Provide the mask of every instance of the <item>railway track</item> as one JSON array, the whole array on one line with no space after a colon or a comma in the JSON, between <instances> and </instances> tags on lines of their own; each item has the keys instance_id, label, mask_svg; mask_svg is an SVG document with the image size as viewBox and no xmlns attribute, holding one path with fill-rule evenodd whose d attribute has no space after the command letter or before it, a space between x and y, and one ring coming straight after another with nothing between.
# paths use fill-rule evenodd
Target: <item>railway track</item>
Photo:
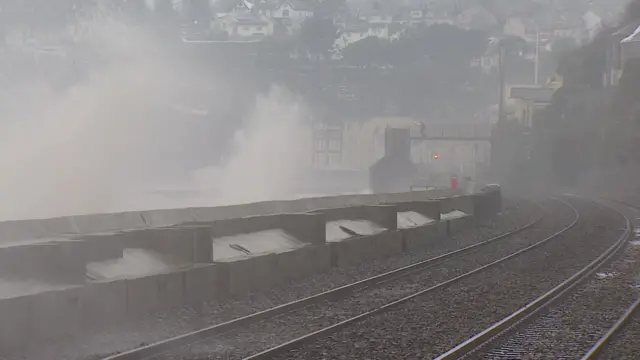
<instances>
[{"instance_id":1,"label":"railway track","mask_svg":"<svg viewBox=\"0 0 640 360\"><path fill-rule=\"evenodd\" d=\"M588 350L581 358L581 360L610 359L632 359L636 357L640 347L635 345L640 334L640 319L638 315L640 312L640 297L636 292L635 299L624 311L610 328L603 334L599 338ZM640 213L640 208L636 206L623 202L617 202L633 210L637 213ZM634 232L636 239L640 236L636 228Z\"/></svg>"},{"instance_id":2,"label":"railway track","mask_svg":"<svg viewBox=\"0 0 640 360\"><path fill-rule=\"evenodd\" d=\"M634 321L635 323L632 330L634 335L632 339L629 339L633 342L637 341L637 336L640 332L637 316L640 311L640 297L633 302L616 322L596 343L580 360L594 360L600 358L600 354L604 352L611 343L615 336L624 331L626 326L631 322ZM621 356L619 359L623 359Z\"/></svg>"},{"instance_id":3,"label":"railway track","mask_svg":"<svg viewBox=\"0 0 640 360\"><path fill-rule=\"evenodd\" d=\"M585 346L591 339L600 336L600 327L593 324L594 320L606 321L606 314L598 314L600 305L590 307L588 303L597 301L588 295L576 296L577 288L587 280L599 269L604 267L624 246L632 233L630 219L617 210L610 207L625 219L625 228L621 236L599 256L560 284L479 333L438 357L437 360L465 359L525 359L534 354L538 358L569 359L579 358ZM603 338L590 352L597 353L607 340ZM600 299L606 308L607 298ZM569 321L567 314L572 314ZM626 321L619 321L620 325ZM595 358L590 355L589 359Z\"/></svg>"},{"instance_id":4,"label":"railway track","mask_svg":"<svg viewBox=\"0 0 640 360\"><path fill-rule=\"evenodd\" d=\"M484 242L455 251L326 292L219 325L112 356L107 359L217 358L270 358L288 349L298 346L319 336L325 336L363 318L383 312L419 296L438 291L458 281L538 246L573 227L578 219L577 211L568 204L562 204L574 214L569 226L563 226L562 230L542 239L533 241L529 237L521 236L523 232L541 232L535 226L541 222L539 218L520 228ZM238 349L245 340L263 336L273 336L273 324L282 325L286 322L288 331L305 335L259 353L247 353L247 349ZM461 274L441 270L429 284L417 280L424 277L424 272L446 262L466 257L466 261L474 257L481 257L485 261L478 266L478 259L471 261L466 270L458 270ZM511 246L502 251L496 246L504 240L518 236ZM310 316L315 319L316 327L311 329L300 325L306 323ZM487 248L497 259L487 259ZM236 347L228 348L229 342L236 342ZM318 320L321 320L322 326L318 329ZM357 310L350 309L355 303ZM297 312L303 308L302 314Z\"/></svg>"},{"instance_id":5,"label":"railway track","mask_svg":"<svg viewBox=\"0 0 640 360\"><path fill-rule=\"evenodd\" d=\"M580 218L577 225L553 239L528 251L526 256L515 256L494 267L485 269L444 289L394 307L341 329L337 332L291 348L264 358L283 359L352 359L356 358L379 359L432 359L511 313L574 274L603 253L620 235L623 222L620 216L608 209L587 201L571 199L571 203L580 209Z\"/></svg>"}]
</instances>

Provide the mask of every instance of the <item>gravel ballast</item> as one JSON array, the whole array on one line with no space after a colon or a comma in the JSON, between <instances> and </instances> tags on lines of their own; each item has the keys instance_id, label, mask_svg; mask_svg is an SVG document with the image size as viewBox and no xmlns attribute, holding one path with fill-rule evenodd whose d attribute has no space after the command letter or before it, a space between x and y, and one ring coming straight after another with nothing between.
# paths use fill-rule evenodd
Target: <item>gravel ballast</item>
<instances>
[{"instance_id":1,"label":"gravel ballast","mask_svg":"<svg viewBox=\"0 0 640 360\"><path fill-rule=\"evenodd\" d=\"M14 359L99 359L108 354L125 350L227 321L344 285L452 251L482 241L525 225L541 214L539 207L530 201L505 199L503 213L493 221L476 226L460 233L453 238L434 241L428 252L424 253L405 254L391 258L363 263L356 266L344 268L333 268L327 272L275 288L265 292L250 294L225 301L206 303L199 311L189 308L183 308L164 314L158 314L143 320L133 320L116 328L102 331L87 331L70 341L59 341L34 348L29 353Z\"/></svg>"},{"instance_id":2,"label":"gravel ballast","mask_svg":"<svg viewBox=\"0 0 640 360\"><path fill-rule=\"evenodd\" d=\"M356 292L347 298L332 302L325 302L258 323L246 328L228 333L223 336L203 341L191 346L154 358L154 360L179 359L241 359L250 355L342 321L375 309L386 304L425 289L429 288L504 257L545 238L571 223L575 215L571 209L562 203L550 200L545 205L553 216L548 216L536 226L510 238L490 244L474 252L457 257L445 263L396 280L382 286Z\"/></svg>"},{"instance_id":3,"label":"gravel ballast","mask_svg":"<svg viewBox=\"0 0 640 360\"><path fill-rule=\"evenodd\" d=\"M524 255L507 261L500 265L464 280L444 290L414 300L379 316L374 316L334 334L282 355L277 359L381 359L434 358L518 309L570 276L598 256L621 235L623 220L616 214L595 204L578 200L571 200L581 213L581 219L575 227L559 237Z\"/></svg>"},{"instance_id":4,"label":"gravel ballast","mask_svg":"<svg viewBox=\"0 0 640 360\"><path fill-rule=\"evenodd\" d=\"M541 316L525 326L518 329L517 333L504 339L495 348L476 354L475 359L505 359L522 358L525 354L530 359L557 359L566 358L577 359L584 355L589 349L618 319L640 293L633 286L640 271L640 247L631 243L624 250L621 256L610 265L602 269L593 277L579 287L559 303L555 304ZM635 357L616 357L616 359L631 359Z\"/></svg>"}]
</instances>

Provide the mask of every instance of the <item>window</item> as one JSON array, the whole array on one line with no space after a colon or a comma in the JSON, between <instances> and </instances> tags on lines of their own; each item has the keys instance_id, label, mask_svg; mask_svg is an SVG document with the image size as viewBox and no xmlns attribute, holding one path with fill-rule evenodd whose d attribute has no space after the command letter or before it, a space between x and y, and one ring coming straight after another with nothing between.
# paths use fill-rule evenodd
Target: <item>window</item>
<instances>
[{"instance_id":1,"label":"window","mask_svg":"<svg viewBox=\"0 0 640 360\"><path fill-rule=\"evenodd\" d=\"M288 9L284 9L286 10L283 10L283 12L282 16L286 18L290 17L290 11Z\"/></svg>"},{"instance_id":2,"label":"window","mask_svg":"<svg viewBox=\"0 0 640 360\"><path fill-rule=\"evenodd\" d=\"M336 166L340 165L341 161L340 154L331 153L333 154L329 154L329 165L332 166Z\"/></svg>"},{"instance_id":3,"label":"window","mask_svg":"<svg viewBox=\"0 0 640 360\"><path fill-rule=\"evenodd\" d=\"M328 158L326 153L318 153L314 154L314 165L317 167L326 167L328 163Z\"/></svg>"},{"instance_id":4,"label":"window","mask_svg":"<svg viewBox=\"0 0 640 360\"><path fill-rule=\"evenodd\" d=\"M411 11L411 17L414 18L418 18L422 17L422 12L420 11Z\"/></svg>"},{"instance_id":5,"label":"window","mask_svg":"<svg viewBox=\"0 0 640 360\"><path fill-rule=\"evenodd\" d=\"M256 26L255 29L256 32L259 32L263 31L263 27L261 26Z\"/></svg>"},{"instance_id":6,"label":"window","mask_svg":"<svg viewBox=\"0 0 640 360\"><path fill-rule=\"evenodd\" d=\"M335 139L330 139L329 144L329 150L334 151L336 151L340 150L341 146L341 144L339 140Z\"/></svg>"},{"instance_id":7,"label":"window","mask_svg":"<svg viewBox=\"0 0 640 360\"><path fill-rule=\"evenodd\" d=\"M315 149L318 150L325 150L327 147L327 143L326 139L316 139L315 142Z\"/></svg>"}]
</instances>

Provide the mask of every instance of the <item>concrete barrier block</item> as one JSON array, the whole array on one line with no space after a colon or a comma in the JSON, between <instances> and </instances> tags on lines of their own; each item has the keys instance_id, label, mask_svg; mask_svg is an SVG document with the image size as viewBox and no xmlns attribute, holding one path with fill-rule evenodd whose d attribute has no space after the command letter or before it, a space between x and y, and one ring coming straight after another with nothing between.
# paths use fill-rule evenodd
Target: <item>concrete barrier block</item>
<instances>
[{"instance_id":1,"label":"concrete barrier block","mask_svg":"<svg viewBox=\"0 0 640 360\"><path fill-rule=\"evenodd\" d=\"M447 222L448 221L441 221L437 223L438 236L443 237L445 237L449 235L449 226Z\"/></svg>"},{"instance_id":2,"label":"concrete barrier block","mask_svg":"<svg viewBox=\"0 0 640 360\"><path fill-rule=\"evenodd\" d=\"M219 263L222 278L219 282L222 286L226 287L225 291L230 295L237 295L252 291L261 290L281 281L279 278L278 267L278 257L274 254L266 255L231 259L227 261Z\"/></svg>"},{"instance_id":3,"label":"concrete barrier block","mask_svg":"<svg viewBox=\"0 0 640 360\"><path fill-rule=\"evenodd\" d=\"M95 282L89 283L82 287L81 294L82 322L84 327L91 328L102 328L116 325L125 319L127 315L127 280L116 280L118 281L100 282Z\"/></svg>"},{"instance_id":4,"label":"concrete barrier block","mask_svg":"<svg viewBox=\"0 0 640 360\"><path fill-rule=\"evenodd\" d=\"M474 209L474 214L479 218L487 218L492 216L502 211L502 201L501 192L499 187L492 187L494 188L485 189L478 193L473 195Z\"/></svg>"},{"instance_id":5,"label":"concrete barrier block","mask_svg":"<svg viewBox=\"0 0 640 360\"><path fill-rule=\"evenodd\" d=\"M18 220L16 221L6 221L0 222L0 242L4 243L25 240L30 240L42 238L47 236L46 230L45 230L41 221L37 220Z\"/></svg>"},{"instance_id":6,"label":"concrete barrier block","mask_svg":"<svg viewBox=\"0 0 640 360\"><path fill-rule=\"evenodd\" d=\"M327 271L331 266L331 257L330 246L326 245L321 245L317 246L311 245L292 251L278 254L279 259L278 263L281 276L284 281L298 279Z\"/></svg>"},{"instance_id":7,"label":"concrete barrier block","mask_svg":"<svg viewBox=\"0 0 640 360\"><path fill-rule=\"evenodd\" d=\"M397 211L395 205L374 205L372 206L362 206L333 208L327 208L315 210L310 213L315 214L323 214L325 217L325 221L350 220L369 220L387 229L393 230L397 229Z\"/></svg>"},{"instance_id":8,"label":"concrete barrier block","mask_svg":"<svg viewBox=\"0 0 640 360\"><path fill-rule=\"evenodd\" d=\"M275 255L278 259L278 267L279 279L284 282L305 277L311 274L310 264L307 264L306 259L309 252L308 246L301 248L276 254Z\"/></svg>"},{"instance_id":9,"label":"concrete barrier block","mask_svg":"<svg viewBox=\"0 0 640 360\"><path fill-rule=\"evenodd\" d=\"M191 214L194 220L198 222L209 222L250 216L249 205L247 204L240 204L238 205L234 205L214 207L191 208Z\"/></svg>"},{"instance_id":10,"label":"concrete barrier block","mask_svg":"<svg viewBox=\"0 0 640 360\"><path fill-rule=\"evenodd\" d=\"M47 275L48 270L46 266L49 249L54 246L53 244L46 243L42 244L34 244L17 246L13 246L0 248L0 274L16 278L27 279L33 279L44 280Z\"/></svg>"},{"instance_id":11,"label":"concrete barrier block","mask_svg":"<svg viewBox=\"0 0 640 360\"><path fill-rule=\"evenodd\" d=\"M383 233L370 236L354 237L338 242L330 243L331 253L331 260L332 266L343 267L352 265L368 259L373 259L378 257L380 253L379 242Z\"/></svg>"},{"instance_id":12,"label":"concrete barrier block","mask_svg":"<svg viewBox=\"0 0 640 360\"><path fill-rule=\"evenodd\" d=\"M43 265L50 271L51 281L69 284L84 284L86 279L86 273L88 248L88 243L76 240L64 240L53 242L54 246L49 247L49 253Z\"/></svg>"},{"instance_id":13,"label":"concrete barrier block","mask_svg":"<svg viewBox=\"0 0 640 360\"><path fill-rule=\"evenodd\" d=\"M158 294L159 283L161 278L156 275L152 276L149 276L125 280L126 284L126 312L128 317L139 318L152 312L159 308L160 301Z\"/></svg>"},{"instance_id":14,"label":"concrete barrier block","mask_svg":"<svg viewBox=\"0 0 640 360\"><path fill-rule=\"evenodd\" d=\"M332 267L345 267L352 264L355 260L352 259L351 254L351 250L349 246L349 242L345 240L345 241L327 243L330 249L330 258Z\"/></svg>"},{"instance_id":15,"label":"concrete barrier block","mask_svg":"<svg viewBox=\"0 0 640 360\"><path fill-rule=\"evenodd\" d=\"M81 215L73 217L79 233L84 234L90 234L111 232L125 230L143 229L148 226L139 212L122 212L124 213L102 214Z\"/></svg>"},{"instance_id":16,"label":"concrete barrier block","mask_svg":"<svg viewBox=\"0 0 640 360\"><path fill-rule=\"evenodd\" d=\"M448 226L449 236L457 233L472 226L473 226L474 220L473 216L469 215L463 217L447 220Z\"/></svg>"},{"instance_id":17,"label":"concrete barrier block","mask_svg":"<svg viewBox=\"0 0 640 360\"><path fill-rule=\"evenodd\" d=\"M76 335L82 328L82 289L78 287L61 290L45 292L33 295L31 307L32 315L31 321L32 327L32 334L38 341L47 340Z\"/></svg>"},{"instance_id":18,"label":"concrete barrier block","mask_svg":"<svg viewBox=\"0 0 640 360\"><path fill-rule=\"evenodd\" d=\"M32 240L58 236L65 234L77 234L78 230L74 222L72 217L57 217L59 218L22 220L0 222L0 243L27 240Z\"/></svg>"},{"instance_id":19,"label":"concrete barrier block","mask_svg":"<svg viewBox=\"0 0 640 360\"><path fill-rule=\"evenodd\" d=\"M140 213L145 222L148 227L156 228L159 227L170 226L193 221L195 220L192 214L192 209L182 208L184 209L176 209L156 210L144 211Z\"/></svg>"},{"instance_id":20,"label":"concrete barrier block","mask_svg":"<svg viewBox=\"0 0 640 360\"><path fill-rule=\"evenodd\" d=\"M256 216L232 219L222 220L213 222L211 226L212 238L217 238L227 236L231 236L239 234L256 232L271 229L279 228L282 224L282 215L270 215L266 216Z\"/></svg>"},{"instance_id":21,"label":"concrete barrier block","mask_svg":"<svg viewBox=\"0 0 640 360\"><path fill-rule=\"evenodd\" d=\"M198 264L209 264L213 262L213 243L210 226L195 226L191 228L192 233L194 245L193 263Z\"/></svg>"},{"instance_id":22,"label":"concrete barrier block","mask_svg":"<svg viewBox=\"0 0 640 360\"><path fill-rule=\"evenodd\" d=\"M210 300L224 298L227 294L222 293L224 290L219 286L221 273L220 266L213 264L211 265L203 265L192 268L183 272L184 280L184 302L191 305Z\"/></svg>"},{"instance_id":23,"label":"concrete barrier block","mask_svg":"<svg viewBox=\"0 0 640 360\"><path fill-rule=\"evenodd\" d=\"M213 260L213 249L212 228L212 224L215 222L188 222L171 228L175 230L174 234L169 233L169 239L175 242L189 242L193 252L186 260L189 262L196 264L210 264ZM181 252L186 250L184 247Z\"/></svg>"},{"instance_id":24,"label":"concrete barrier block","mask_svg":"<svg viewBox=\"0 0 640 360\"><path fill-rule=\"evenodd\" d=\"M441 217L440 205L439 201L427 200L425 201L420 201L404 202L393 204L396 206L397 212L407 212L411 211L416 212L426 217L434 220L439 221Z\"/></svg>"},{"instance_id":25,"label":"concrete barrier block","mask_svg":"<svg viewBox=\"0 0 640 360\"><path fill-rule=\"evenodd\" d=\"M307 261L314 274L325 272L331 268L331 252L330 247L327 243L322 245L318 245L307 247L310 251L307 258Z\"/></svg>"},{"instance_id":26,"label":"concrete barrier block","mask_svg":"<svg viewBox=\"0 0 640 360\"><path fill-rule=\"evenodd\" d=\"M158 244L155 244L153 235L159 229L154 229L146 228L148 229L130 230L121 232L123 240L123 245L125 249L130 248L151 249Z\"/></svg>"},{"instance_id":27,"label":"concrete barrier block","mask_svg":"<svg viewBox=\"0 0 640 360\"><path fill-rule=\"evenodd\" d=\"M192 263L194 259L195 249L195 231L191 228L186 228L173 227L169 228L156 229L150 233L153 238L151 243L153 247L149 250L154 250L160 253L171 257L182 262Z\"/></svg>"},{"instance_id":28,"label":"concrete barrier block","mask_svg":"<svg viewBox=\"0 0 640 360\"><path fill-rule=\"evenodd\" d=\"M83 241L87 244L86 253L86 258L87 262L100 262L113 259L121 258L123 255L125 236L122 232L115 232L113 233L107 233L91 235L83 235L78 237L77 239Z\"/></svg>"},{"instance_id":29,"label":"concrete barrier block","mask_svg":"<svg viewBox=\"0 0 640 360\"><path fill-rule=\"evenodd\" d=\"M20 354L27 348L32 337L30 326L32 317L31 297L23 297L0 299L0 355Z\"/></svg>"},{"instance_id":30,"label":"concrete barrier block","mask_svg":"<svg viewBox=\"0 0 640 360\"><path fill-rule=\"evenodd\" d=\"M298 279L325 271L331 266L330 259L330 251L328 246L315 246L311 245L305 247L277 254L278 260L278 270L280 274L278 281L286 281Z\"/></svg>"},{"instance_id":31,"label":"concrete barrier block","mask_svg":"<svg viewBox=\"0 0 640 360\"><path fill-rule=\"evenodd\" d=\"M409 253L418 252L422 252L428 249L430 243L442 237L442 235L439 230L439 227L442 227L441 223L432 223L423 226L412 228L402 229L401 231L403 239L404 251ZM445 228L445 234L446 232L446 226Z\"/></svg>"},{"instance_id":32,"label":"concrete barrier block","mask_svg":"<svg viewBox=\"0 0 640 360\"><path fill-rule=\"evenodd\" d=\"M307 243L318 245L326 243L326 235L325 216L322 214L284 214L279 216L280 220L280 227L285 231L298 239Z\"/></svg>"},{"instance_id":33,"label":"concrete barrier block","mask_svg":"<svg viewBox=\"0 0 640 360\"><path fill-rule=\"evenodd\" d=\"M167 310L181 306L185 303L184 284L184 274L181 272L170 273L157 275L158 283L158 305L157 310Z\"/></svg>"},{"instance_id":34,"label":"concrete barrier block","mask_svg":"<svg viewBox=\"0 0 640 360\"><path fill-rule=\"evenodd\" d=\"M471 215L474 214L474 201L473 196L469 195L462 195L460 196L456 196L445 198L438 199L440 202L440 211L445 214L457 210Z\"/></svg>"},{"instance_id":35,"label":"concrete barrier block","mask_svg":"<svg viewBox=\"0 0 640 360\"><path fill-rule=\"evenodd\" d=\"M379 249L380 249L376 255L379 258L384 258L391 257L397 255L402 254L403 250L403 244L402 233L398 230L394 230L392 231L387 231L376 235L378 238L377 245Z\"/></svg>"},{"instance_id":36,"label":"concrete barrier block","mask_svg":"<svg viewBox=\"0 0 640 360\"><path fill-rule=\"evenodd\" d=\"M53 218L37 220L36 221L40 222L40 226L45 230L46 237L51 237L68 234L78 234L79 230L77 225L74 220L74 217L59 217L57 218Z\"/></svg>"},{"instance_id":37,"label":"concrete barrier block","mask_svg":"<svg viewBox=\"0 0 640 360\"><path fill-rule=\"evenodd\" d=\"M58 283L73 284L84 283L86 275L85 245L80 241L53 241L49 242L0 248L0 273L19 279L27 279Z\"/></svg>"},{"instance_id":38,"label":"concrete barrier block","mask_svg":"<svg viewBox=\"0 0 640 360\"><path fill-rule=\"evenodd\" d=\"M130 231L122 233L124 238L124 248L138 248L150 250L172 258L181 262L193 263L198 258L208 259L206 235L210 231L206 228L195 226L174 226L168 227Z\"/></svg>"},{"instance_id":39,"label":"concrete barrier block","mask_svg":"<svg viewBox=\"0 0 640 360\"><path fill-rule=\"evenodd\" d=\"M363 218L370 220L380 225L386 229L391 230L397 230L397 209L395 205L378 205L376 206L364 206L363 209L365 214Z\"/></svg>"}]
</instances>

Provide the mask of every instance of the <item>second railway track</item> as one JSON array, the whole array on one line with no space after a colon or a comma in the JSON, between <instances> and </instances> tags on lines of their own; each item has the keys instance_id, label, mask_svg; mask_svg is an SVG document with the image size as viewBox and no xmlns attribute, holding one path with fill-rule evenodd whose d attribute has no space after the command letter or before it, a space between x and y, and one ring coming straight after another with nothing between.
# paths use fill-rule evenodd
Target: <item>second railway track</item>
<instances>
[{"instance_id":1,"label":"second railway track","mask_svg":"<svg viewBox=\"0 0 640 360\"><path fill-rule=\"evenodd\" d=\"M495 239L379 276L292 304L288 304L232 322L114 356L109 359L223 359L270 358L290 346L277 346L282 342L296 346L319 335L326 335L349 323L387 309L416 296L438 291L463 278L487 264L494 266L505 257L529 247L543 239L550 239L553 231L531 224L515 234L506 234ZM555 203L554 215L545 219L547 227L553 222L557 233L559 218L563 219L562 232L574 225L576 219L571 220L573 210L565 205ZM460 265L434 269L435 265L454 260ZM559 207L564 209L565 215L558 216Z\"/></svg>"},{"instance_id":2,"label":"second railway track","mask_svg":"<svg viewBox=\"0 0 640 360\"><path fill-rule=\"evenodd\" d=\"M600 336L604 325L611 321L618 303L630 295L631 291L622 291L619 281L604 282L592 277L598 269L602 269L611 261L626 244L631 232L631 221L620 212L620 217L626 219L625 231L599 256L564 281L498 322L439 357L438 360L465 359L490 359L494 360L529 359L578 359L588 348L592 341ZM609 278L614 273L601 273L601 278Z\"/></svg>"}]
</instances>

